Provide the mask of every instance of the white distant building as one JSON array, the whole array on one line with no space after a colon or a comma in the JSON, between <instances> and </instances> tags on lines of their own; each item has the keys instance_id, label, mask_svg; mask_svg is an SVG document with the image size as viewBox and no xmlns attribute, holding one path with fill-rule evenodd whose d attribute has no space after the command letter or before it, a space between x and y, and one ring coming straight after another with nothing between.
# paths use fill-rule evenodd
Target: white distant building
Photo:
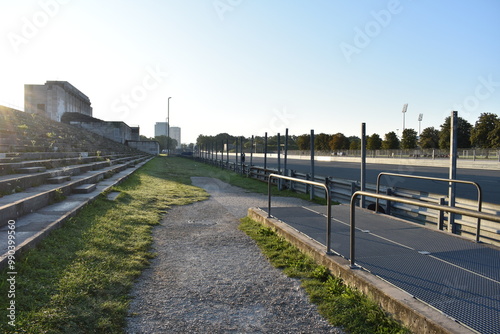
<instances>
[{"instance_id":1,"label":"white distant building","mask_svg":"<svg viewBox=\"0 0 500 334\"><path fill-rule=\"evenodd\" d=\"M177 141L177 145L176 148L180 148L181 146L181 128L179 127L170 127L170 138L171 138Z\"/></svg>"},{"instance_id":2,"label":"white distant building","mask_svg":"<svg viewBox=\"0 0 500 334\"><path fill-rule=\"evenodd\" d=\"M155 130L154 135L155 137L160 136L167 136L168 123L166 122L158 122L156 123L155 124Z\"/></svg>"},{"instance_id":3,"label":"white distant building","mask_svg":"<svg viewBox=\"0 0 500 334\"><path fill-rule=\"evenodd\" d=\"M166 122L159 122L155 123L155 137L158 136L163 136L161 135L167 136L168 130L168 123ZM176 149L181 147L181 128L179 127L170 127L170 135L169 137L177 141L177 145Z\"/></svg>"},{"instance_id":4,"label":"white distant building","mask_svg":"<svg viewBox=\"0 0 500 334\"><path fill-rule=\"evenodd\" d=\"M92 109L90 99L67 81L48 81L43 85L25 84L25 112L44 115L53 120L60 122L63 114L67 112L80 113L88 116L92 116Z\"/></svg>"}]
</instances>

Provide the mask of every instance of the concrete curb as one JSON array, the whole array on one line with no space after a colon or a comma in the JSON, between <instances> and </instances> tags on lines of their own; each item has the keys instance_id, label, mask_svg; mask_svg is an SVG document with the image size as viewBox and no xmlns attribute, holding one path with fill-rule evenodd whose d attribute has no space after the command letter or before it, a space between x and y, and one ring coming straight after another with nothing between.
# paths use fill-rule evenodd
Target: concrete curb
<instances>
[{"instance_id":1,"label":"concrete curb","mask_svg":"<svg viewBox=\"0 0 500 334\"><path fill-rule=\"evenodd\" d=\"M469 334L475 333L457 322L398 288L367 272L360 269L351 269L348 260L339 256L326 255L325 246L321 244L283 222L276 219L267 217L267 213L257 208L250 208L247 213L250 218L261 223L266 226L274 229L278 235L282 236L299 249L313 258L316 262L329 268L332 274L343 279L346 284L359 290L376 302L387 312L415 333L436 334L454 334L458 333Z\"/></svg>"}]
</instances>

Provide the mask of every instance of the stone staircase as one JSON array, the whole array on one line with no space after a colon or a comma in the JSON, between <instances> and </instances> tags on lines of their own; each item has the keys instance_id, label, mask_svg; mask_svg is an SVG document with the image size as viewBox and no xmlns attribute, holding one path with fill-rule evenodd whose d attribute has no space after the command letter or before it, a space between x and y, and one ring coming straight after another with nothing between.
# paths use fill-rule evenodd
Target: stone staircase
<instances>
[{"instance_id":1,"label":"stone staircase","mask_svg":"<svg viewBox=\"0 0 500 334\"><path fill-rule=\"evenodd\" d=\"M6 265L9 251L7 234L9 227L15 223L16 239L16 258L26 249L32 247L53 229L59 226L86 204L114 185L120 182L153 157L142 152L73 126L52 121L42 116L29 114L0 106L0 268Z\"/></svg>"}]
</instances>

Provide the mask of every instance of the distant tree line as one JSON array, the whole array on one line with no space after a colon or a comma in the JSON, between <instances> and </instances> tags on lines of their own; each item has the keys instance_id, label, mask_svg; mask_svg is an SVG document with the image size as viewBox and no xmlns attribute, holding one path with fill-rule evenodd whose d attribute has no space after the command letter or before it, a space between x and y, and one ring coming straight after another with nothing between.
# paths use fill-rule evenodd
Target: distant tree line
<instances>
[{"instance_id":1,"label":"distant tree line","mask_svg":"<svg viewBox=\"0 0 500 334\"><path fill-rule=\"evenodd\" d=\"M451 117L447 117L439 129L432 127L424 128L419 137L415 129L405 128L400 139L394 132L386 133L382 139L377 133L367 136L366 146L368 150L391 149L450 149ZM465 149L469 148L500 149L500 118L495 113L482 113L479 117L474 126L464 119L458 116L457 129L457 135L458 147ZM329 134L321 133L314 136L314 147L316 151L332 151L357 150L361 149L361 139L356 136L346 137L343 133ZM226 133L222 133L215 136L208 136L200 135L197 140L197 146L204 148L216 149L213 145L218 146L216 151L221 151L225 144L229 144L230 149L239 144L242 137L233 136ZM288 150L310 150L310 134L304 134L299 136L289 136ZM264 144L264 137L254 137L253 146L250 138L243 138L243 145L246 151L250 149L261 151ZM268 151L277 151L278 136L269 136L268 141ZM281 137L281 145L284 145L284 137Z\"/></svg>"},{"instance_id":2,"label":"distant tree line","mask_svg":"<svg viewBox=\"0 0 500 334\"><path fill-rule=\"evenodd\" d=\"M160 147L160 151L167 150L173 151L177 150L178 144L177 140L174 139L165 135L157 136L151 138L145 137L147 136L140 135L140 140L146 141L153 140L151 141L156 141L159 143ZM190 144L181 144L180 149L182 151L193 151L194 146L194 142Z\"/></svg>"}]
</instances>

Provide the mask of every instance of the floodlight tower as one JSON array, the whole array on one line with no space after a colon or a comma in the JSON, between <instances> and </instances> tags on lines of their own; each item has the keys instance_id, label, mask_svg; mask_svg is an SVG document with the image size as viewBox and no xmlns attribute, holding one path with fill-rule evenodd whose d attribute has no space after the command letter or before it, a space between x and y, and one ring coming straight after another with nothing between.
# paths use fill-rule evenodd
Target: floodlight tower
<instances>
[{"instance_id":1,"label":"floodlight tower","mask_svg":"<svg viewBox=\"0 0 500 334\"><path fill-rule=\"evenodd\" d=\"M423 118L423 114L421 113L420 113L418 118L419 124L419 130L418 134L420 135L421 131L421 123Z\"/></svg>"},{"instance_id":2,"label":"floodlight tower","mask_svg":"<svg viewBox=\"0 0 500 334\"><path fill-rule=\"evenodd\" d=\"M405 115L407 111L408 104L404 104L402 111L403 116L403 120L402 133L404 133L405 127Z\"/></svg>"}]
</instances>

